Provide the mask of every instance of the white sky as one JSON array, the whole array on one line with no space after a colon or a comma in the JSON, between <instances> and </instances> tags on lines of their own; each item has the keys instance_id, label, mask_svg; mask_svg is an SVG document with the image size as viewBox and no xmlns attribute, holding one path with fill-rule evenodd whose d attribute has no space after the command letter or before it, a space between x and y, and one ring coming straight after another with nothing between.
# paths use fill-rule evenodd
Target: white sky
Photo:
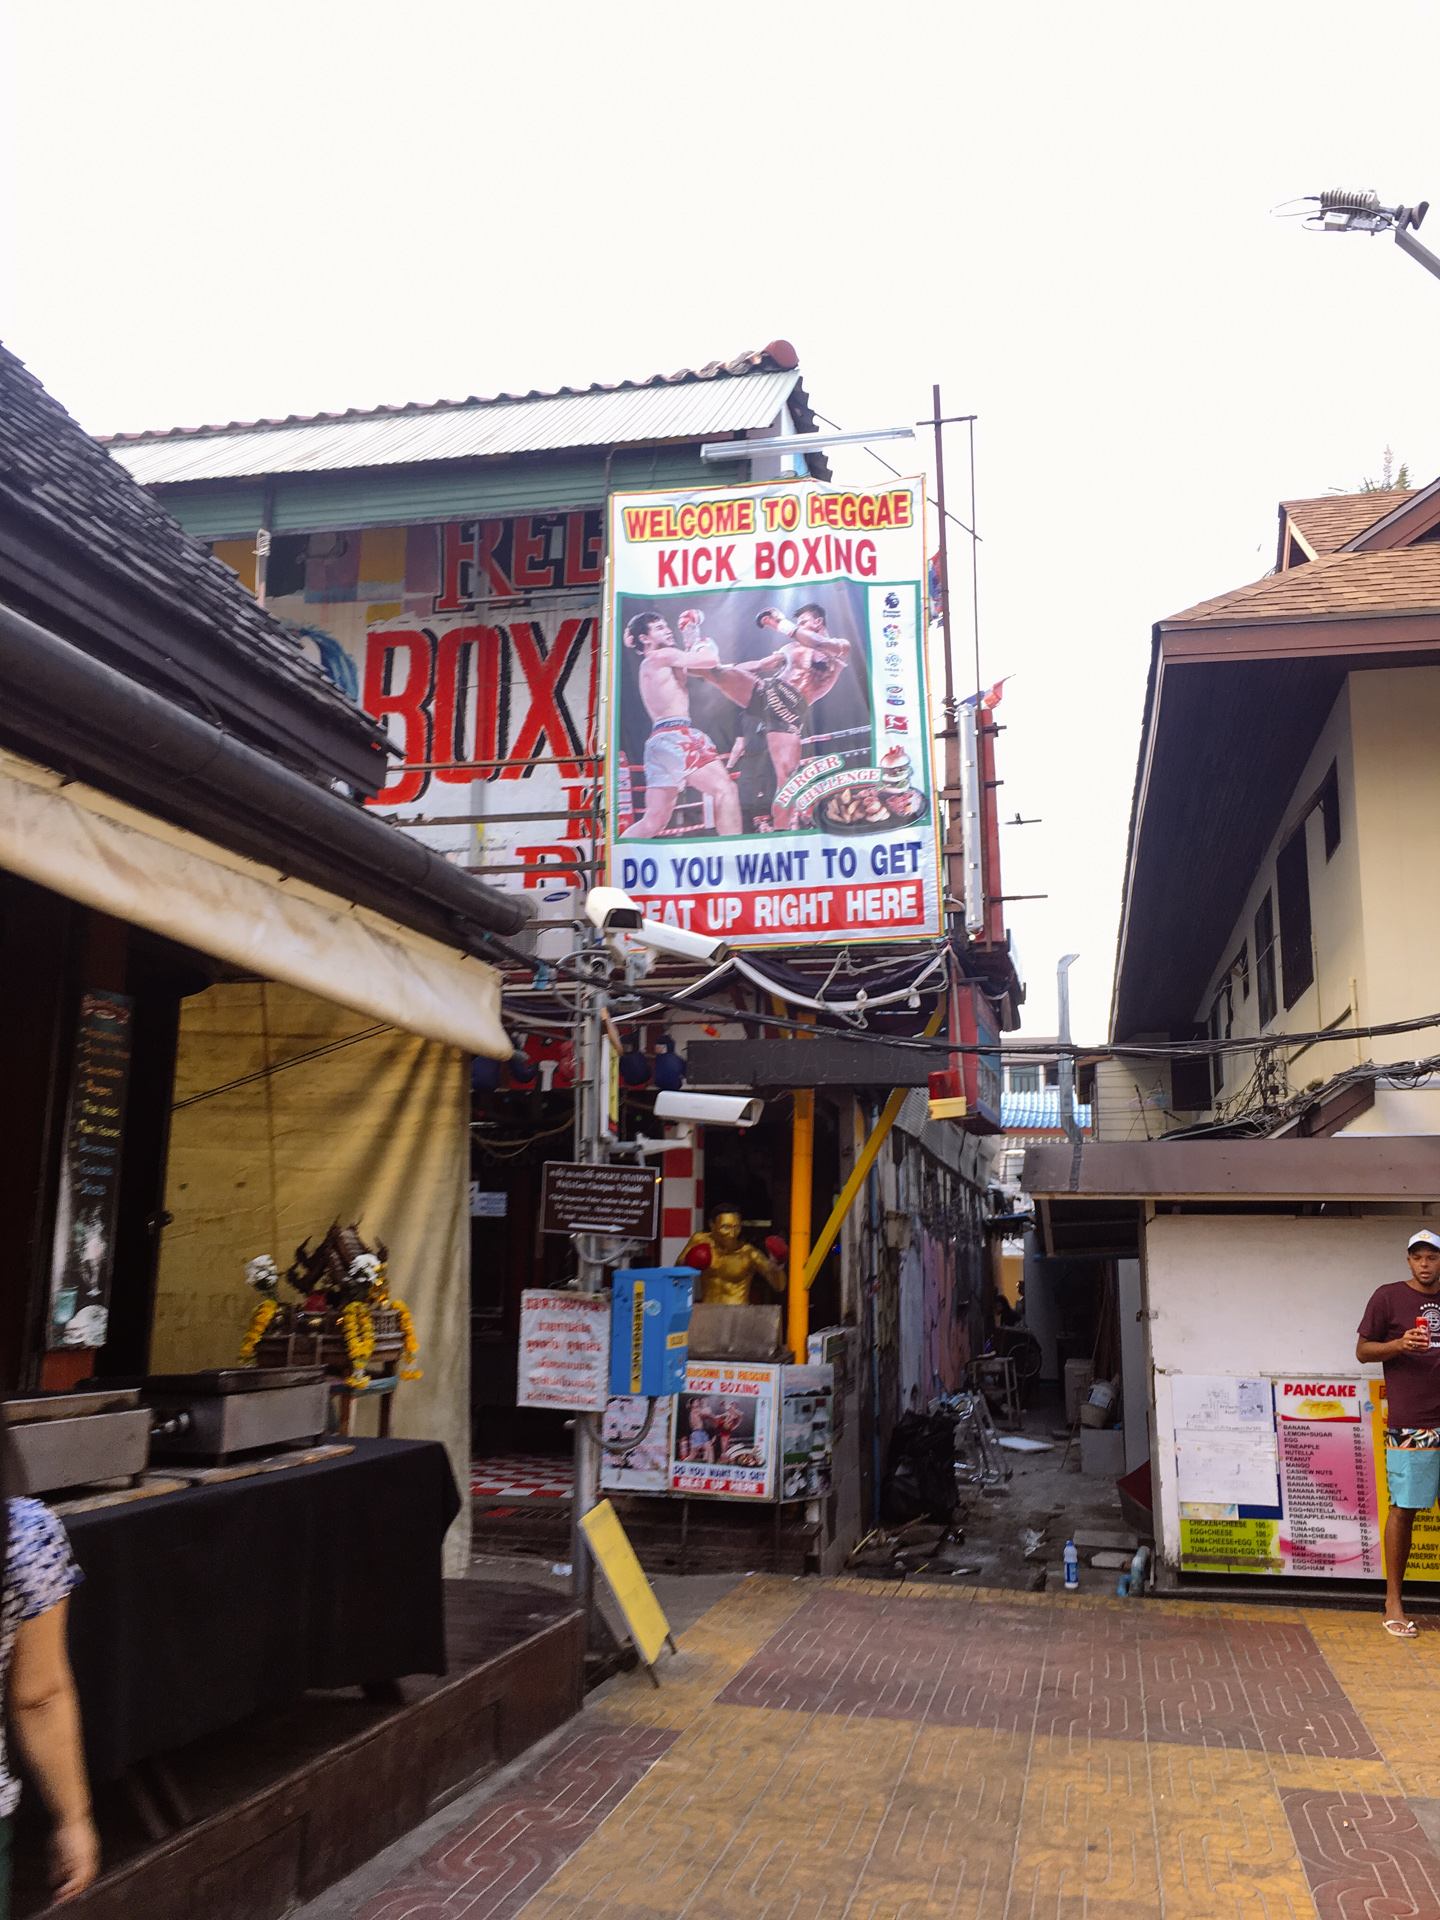
<instances>
[{"instance_id":1,"label":"white sky","mask_svg":"<svg viewBox=\"0 0 1440 1920\"><path fill-rule=\"evenodd\" d=\"M197 423L647 375L791 338L818 409L849 428L916 420L939 379L947 412L978 412L983 677L1015 674L1000 711L1001 809L1044 820L1004 832L1005 891L1050 896L1008 909L1030 982L1026 1029L1054 1031L1054 959L1070 948L1076 1037L1102 1038L1151 622L1271 566L1277 501L1377 479L1387 441L1422 482L1440 472L1440 286L1386 240L1313 236L1269 216L1276 202L1330 185L1376 187L1385 201L1440 198L1440 28L1433 3L1147 4L787 4L740 12L680 3L406 4L74 0L12 9L1 67L0 335L92 431ZM883 450L907 471L924 462L922 443ZM836 464L843 478L882 472L857 453ZM954 430L953 482L963 476L963 430ZM1440 210L1421 237L1440 250Z\"/></svg>"}]
</instances>

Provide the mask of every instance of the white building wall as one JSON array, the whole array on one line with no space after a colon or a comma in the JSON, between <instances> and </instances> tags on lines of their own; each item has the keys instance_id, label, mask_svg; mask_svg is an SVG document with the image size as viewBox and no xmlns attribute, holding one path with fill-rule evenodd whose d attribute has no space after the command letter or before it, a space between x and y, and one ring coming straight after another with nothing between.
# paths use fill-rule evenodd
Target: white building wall
<instances>
[{"instance_id":1,"label":"white building wall","mask_svg":"<svg viewBox=\"0 0 1440 1920\"><path fill-rule=\"evenodd\" d=\"M1356 1329L1368 1297L1379 1284L1406 1277L1405 1244L1417 1223L1413 1214L1355 1218L1155 1215L1145 1229L1145 1263L1154 1374L1158 1545L1171 1566L1179 1563L1180 1539L1170 1379L1176 1373L1260 1376L1270 1374L1379 1375L1379 1368L1363 1369L1355 1359Z\"/></svg>"}]
</instances>

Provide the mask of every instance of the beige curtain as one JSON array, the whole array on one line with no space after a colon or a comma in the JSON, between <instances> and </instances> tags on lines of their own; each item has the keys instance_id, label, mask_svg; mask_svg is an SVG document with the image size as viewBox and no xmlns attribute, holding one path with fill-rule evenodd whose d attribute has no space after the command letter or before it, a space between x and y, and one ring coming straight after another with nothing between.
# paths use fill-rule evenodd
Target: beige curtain
<instances>
[{"instance_id":1,"label":"beige curtain","mask_svg":"<svg viewBox=\"0 0 1440 1920\"><path fill-rule=\"evenodd\" d=\"M468 1058L459 1050L388 1028L373 1033L373 1022L293 987L257 983L219 985L183 1003L166 1205L173 1221L165 1230L151 1358L152 1371L182 1371L232 1364L255 1300L243 1280L243 1264L258 1253L271 1253L284 1270L302 1239L314 1243L334 1220L357 1220L367 1242L386 1241L392 1290L414 1313L424 1380L401 1384L395 1402L395 1433L442 1440L449 1450L464 1504L447 1541L447 1573L458 1578L469 1564L469 1490ZM361 1430L374 1431L373 1403L362 1403ZM322 1048L332 1050L287 1067L283 1063Z\"/></svg>"}]
</instances>

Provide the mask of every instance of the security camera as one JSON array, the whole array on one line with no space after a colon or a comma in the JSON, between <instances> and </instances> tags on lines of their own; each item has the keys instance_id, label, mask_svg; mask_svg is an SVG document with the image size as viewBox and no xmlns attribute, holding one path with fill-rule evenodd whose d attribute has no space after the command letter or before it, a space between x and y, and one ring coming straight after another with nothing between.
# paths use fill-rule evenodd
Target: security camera
<instances>
[{"instance_id":1,"label":"security camera","mask_svg":"<svg viewBox=\"0 0 1440 1920\"><path fill-rule=\"evenodd\" d=\"M739 1096L724 1096L681 1091L657 1093L653 1110L657 1119L675 1123L676 1131L672 1137L662 1140L641 1137L624 1143L619 1150L636 1151L642 1154L671 1152L691 1147L695 1144L695 1130L698 1125L724 1126L744 1129L754 1125L763 1113L763 1100Z\"/></svg>"},{"instance_id":2,"label":"security camera","mask_svg":"<svg viewBox=\"0 0 1440 1920\"><path fill-rule=\"evenodd\" d=\"M733 1127L744 1129L754 1125L762 1115L764 1102L760 1099L680 1091L657 1093L654 1110L657 1119Z\"/></svg>"},{"instance_id":3,"label":"security camera","mask_svg":"<svg viewBox=\"0 0 1440 1920\"><path fill-rule=\"evenodd\" d=\"M727 956L729 949L723 940L645 918L639 905L620 888L598 887L590 890L585 903L586 914L592 924L603 932L617 957L623 960L636 957L631 942L651 951L713 964Z\"/></svg>"},{"instance_id":4,"label":"security camera","mask_svg":"<svg viewBox=\"0 0 1440 1920\"><path fill-rule=\"evenodd\" d=\"M586 914L594 926L603 931L620 930L632 932L641 927L644 917L641 908L621 889L609 887L596 887L589 891L585 904Z\"/></svg>"},{"instance_id":5,"label":"security camera","mask_svg":"<svg viewBox=\"0 0 1440 1920\"><path fill-rule=\"evenodd\" d=\"M729 950L725 942L721 939L649 919L642 919L638 928L626 929L629 937L653 950L713 964L725 958Z\"/></svg>"}]
</instances>

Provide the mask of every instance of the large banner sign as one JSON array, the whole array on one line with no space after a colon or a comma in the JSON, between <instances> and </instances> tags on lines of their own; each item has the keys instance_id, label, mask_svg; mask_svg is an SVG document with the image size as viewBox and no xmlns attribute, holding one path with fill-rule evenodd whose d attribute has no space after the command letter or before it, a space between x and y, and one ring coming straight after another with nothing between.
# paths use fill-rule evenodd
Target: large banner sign
<instances>
[{"instance_id":1,"label":"large banner sign","mask_svg":"<svg viewBox=\"0 0 1440 1920\"><path fill-rule=\"evenodd\" d=\"M750 946L934 936L943 930L925 649L923 482L899 480L871 493L808 481L613 497L611 515L609 876L655 918Z\"/></svg>"}]
</instances>

